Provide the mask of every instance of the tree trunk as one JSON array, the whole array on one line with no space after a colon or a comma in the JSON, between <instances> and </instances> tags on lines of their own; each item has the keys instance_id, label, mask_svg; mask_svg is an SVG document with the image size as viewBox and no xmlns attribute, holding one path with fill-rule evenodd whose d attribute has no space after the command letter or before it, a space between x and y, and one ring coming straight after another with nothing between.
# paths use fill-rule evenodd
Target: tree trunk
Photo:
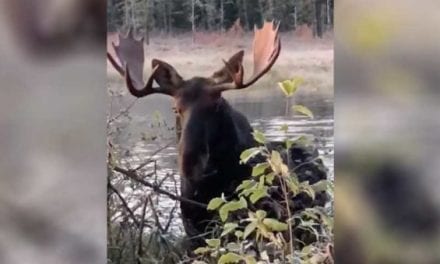
<instances>
[{"instance_id":1,"label":"tree trunk","mask_svg":"<svg viewBox=\"0 0 440 264\"><path fill-rule=\"evenodd\" d=\"M326 24L329 25L330 25L330 0L327 0L326 3Z\"/></svg>"},{"instance_id":2,"label":"tree trunk","mask_svg":"<svg viewBox=\"0 0 440 264\"><path fill-rule=\"evenodd\" d=\"M194 45L195 41L196 28L195 23L195 0L192 0L191 5L191 15L192 31L192 42Z\"/></svg>"},{"instance_id":3,"label":"tree trunk","mask_svg":"<svg viewBox=\"0 0 440 264\"><path fill-rule=\"evenodd\" d=\"M294 21L294 25L293 27L295 31L297 27L297 8L296 4L295 4L293 12Z\"/></svg>"},{"instance_id":4,"label":"tree trunk","mask_svg":"<svg viewBox=\"0 0 440 264\"><path fill-rule=\"evenodd\" d=\"M263 9L261 1L263 0L258 0L258 7L261 17L261 24L263 24L265 20L264 10Z\"/></svg>"},{"instance_id":5,"label":"tree trunk","mask_svg":"<svg viewBox=\"0 0 440 264\"><path fill-rule=\"evenodd\" d=\"M321 0L315 0L315 16L316 34L319 38L323 38L322 19L321 4Z\"/></svg>"},{"instance_id":6,"label":"tree trunk","mask_svg":"<svg viewBox=\"0 0 440 264\"><path fill-rule=\"evenodd\" d=\"M270 20L274 19L275 15L274 17L274 4L273 0L268 0L268 5Z\"/></svg>"},{"instance_id":7,"label":"tree trunk","mask_svg":"<svg viewBox=\"0 0 440 264\"><path fill-rule=\"evenodd\" d=\"M166 1L162 1L162 8L163 12L162 10L163 22L163 31L166 35L167 31L167 14L166 5Z\"/></svg>"},{"instance_id":8,"label":"tree trunk","mask_svg":"<svg viewBox=\"0 0 440 264\"><path fill-rule=\"evenodd\" d=\"M224 33L224 0L220 0L220 25L221 33Z\"/></svg>"},{"instance_id":9,"label":"tree trunk","mask_svg":"<svg viewBox=\"0 0 440 264\"><path fill-rule=\"evenodd\" d=\"M250 30L249 21L248 13L247 4L247 0L242 0L243 2L243 12L245 20L245 23L244 23L246 30Z\"/></svg>"},{"instance_id":10,"label":"tree trunk","mask_svg":"<svg viewBox=\"0 0 440 264\"><path fill-rule=\"evenodd\" d=\"M130 12L131 10L130 14L131 26L133 28L133 32L135 32L136 21L135 20L135 4L133 0L130 0Z\"/></svg>"},{"instance_id":11,"label":"tree trunk","mask_svg":"<svg viewBox=\"0 0 440 264\"><path fill-rule=\"evenodd\" d=\"M150 44L149 31L149 15L150 17L149 8L149 0L146 0L145 3L145 17L146 15L145 22L145 42L148 46Z\"/></svg>"},{"instance_id":12,"label":"tree trunk","mask_svg":"<svg viewBox=\"0 0 440 264\"><path fill-rule=\"evenodd\" d=\"M125 22L124 20L125 27L129 28L130 24L129 6L129 0L125 0L124 3L124 14Z\"/></svg>"}]
</instances>

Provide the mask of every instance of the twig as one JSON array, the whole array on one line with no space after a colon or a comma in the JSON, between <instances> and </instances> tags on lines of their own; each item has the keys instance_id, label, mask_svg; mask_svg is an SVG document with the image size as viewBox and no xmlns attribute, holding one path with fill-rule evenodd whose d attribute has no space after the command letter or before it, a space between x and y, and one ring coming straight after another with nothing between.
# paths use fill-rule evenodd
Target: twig
<instances>
[{"instance_id":1,"label":"twig","mask_svg":"<svg viewBox=\"0 0 440 264\"><path fill-rule=\"evenodd\" d=\"M134 171L136 171L142 168L153 161L154 161L153 156L157 155L158 153L167 148L171 145L172 142L170 142L168 143L154 152L150 155L151 157L146 161L141 164L134 169Z\"/></svg>"},{"instance_id":2,"label":"twig","mask_svg":"<svg viewBox=\"0 0 440 264\"><path fill-rule=\"evenodd\" d=\"M135 225L139 227L140 225L138 221L137 221L133 212L129 207L126 201L125 200L116 188L115 188L109 181L108 186L118 197L121 201L123 205L128 212L131 218L135 224Z\"/></svg>"},{"instance_id":3,"label":"twig","mask_svg":"<svg viewBox=\"0 0 440 264\"><path fill-rule=\"evenodd\" d=\"M136 171L131 170L127 170L117 166L116 165L113 169L117 172L121 173L128 177L129 178L134 180L148 187L153 189L153 191L157 192L157 193L165 195L174 200L178 200L178 201L190 204L204 208L208 207L207 206L206 204L195 201L184 197L175 195L158 187L158 186L139 178L136 172Z\"/></svg>"},{"instance_id":4,"label":"twig","mask_svg":"<svg viewBox=\"0 0 440 264\"><path fill-rule=\"evenodd\" d=\"M131 102L127 107L119 112L115 117L111 118L108 120L108 124L112 123L113 122L121 116L127 113L128 113L129 110L134 106L138 99L137 97L136 99Z\"/></svg>"},{"instance_id":5,"label":"twig","mask_svg":"<svg viewBox=\"0 0 440 264\"><path fill-rule=\"evenodd\" d=\"M283 175L279 175L281 187L284 197L286 205L286 207L288 215L288 219L291 219L292 215L290 208L286 184L287 184L282 176ZM288 221L288 225L290 242L289 244L290 248L290 254L294 255L294 247L293 243L294 243L293 239L294 239L293 229L291 221Z\"/></svg>"},{"instance_id":6,"label":"twig","mask_svg":"<svg viewBox=\"0 0 440 264\"><path fill-rule=\"evenodd\" d=\"M149 199L152 210L154 217L155 217L156 227L158 227L161 232L164 233L164 230L161 224L159 219L158 214L151 198L150 196Z\"/></svg>"},{"instance_id":7,"label":"twig","mask_svg":"<svg viewBox=\"0 0 440 264\"><path fill-rule=\"evenodd\" d=\"M171 223L174 218L174 213L177 208L177 202L174 207L172 209L170 213L170 216L164 230L166 232L168 232L169 226L170 228Z\"/></svg>"},{"instance_id":8,"label":"twig","mask_svg":"<svg viewBox=\"0 0 440 264\"><path fill-rule=\"evenodd\" d=\"M142 241L143 243L143 231L145 222L145 218L146 210L148 203L150 200L150 195L146 195L148 196L146 197L142 211L141 223L140 224L139 229L138 248L138 264L141 264L141 260L140 259L143 254Z\"/></svg>"}]
</instances>

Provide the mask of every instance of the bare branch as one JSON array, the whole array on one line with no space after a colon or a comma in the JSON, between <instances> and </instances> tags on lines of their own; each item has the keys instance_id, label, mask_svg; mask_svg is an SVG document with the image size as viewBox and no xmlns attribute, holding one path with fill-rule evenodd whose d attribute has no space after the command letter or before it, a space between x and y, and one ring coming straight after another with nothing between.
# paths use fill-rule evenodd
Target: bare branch
<instances>
[{"instance_id":1,"label":"bare branch","mask_svg":"<svg viewBox=\"0 0 440 264\"><path fill-rule=\"evenodd\" d=\"M134 106L138 99L139 98L137 98L133 100L127 107L120 111L117 115L113 117L108 120L108 124L112 123L113 122L123 115L127 114L132 107Z\"/></svg>"},{"instance_id":2,"label":"bare branch","mask_svg":"<svg viewBox=\"0 0 440 264\"><path fill-rule=\"evenodd\" d=\"M156 225L163 234L164 230L160 222L159 217L153 202L150 196L149 198L150 203L152 210L153 214L155 218Z\"/></svg>"},{"instance_id":3,"label":"bare branch","mask_svg":"<svg viewBox=\"0 0 440 264\"><path fill-rule=\"evenodd\" d=\"M202 203L180 196L175 195L169 192L159 188L157 185L153 184L142 179L137 175L136 171L131 170L127 170L117 166L116 165L113 169L117 172L121 173L129 178L134 180L150 188L155 192L165 195L174 200L178 200L178 201L190 204L204 208L208 207L207 206L206 204Z\"/></svg>"},{"instance_id":4,"label":"bare branch","mask_svg":"<svg viewBox=\"0 0 440 264\"><path fill-rule=\"evenodd\" d=\"M150 163L154 161L153 156L157 155L160 152L165 149L169 147L173 142L170 142L168 143L162 147L161 147L151 154L149 159L138 166L133 170L136 171L142 168Z\"/></svg>"},{"instance_id":5,"label":"bare branch","mask_svg":"<svg viewBox=\"0 0 440 264\"><path fill-rule=\"evenodd\" d=\"M108 186L118 197L129 214L131 218L135 224L135 225L139 227L140 225L135 216L133 212L130 208L125 200L116 188L115 188L109 181Z\"/></svg>"},{"instance_id":6,"label":"bare branch","mask_svg":"<svg viewBox=\"0 0 440 264\"><path fill-rule=\"evenodd\" d=\"M140 224L139 230L138 245L138 263L141 264L141 263L140 259L143 254L142 242L144 241L142 239L143 235L143 231L145 223L145 218L146 210L148 203L151 199L151 195L147 195L147 197L146 197L142 211L141 223Z\"/></svg>"}]
</instances>

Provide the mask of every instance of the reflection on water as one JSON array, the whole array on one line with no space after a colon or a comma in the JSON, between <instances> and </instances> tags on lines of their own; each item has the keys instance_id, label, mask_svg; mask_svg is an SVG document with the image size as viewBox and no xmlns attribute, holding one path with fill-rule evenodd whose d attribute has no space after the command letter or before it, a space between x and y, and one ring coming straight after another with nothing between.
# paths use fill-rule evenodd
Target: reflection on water
<instances>
[{"instance_id":1,"label":"reflection on water","mask_svg":"<svg viewBox=\"0 0 440 264\"><path fill-rule=\"evenodd\" d=\"M255 102L255 98L241 96L228 96L227 98L233 107L243 113L251 123L254 128L264 132L269 140L278 140L305 135L312 137L317 146L325 164L329 169L329 178L333 179L334 140L333 135L333 99L316 96L298 96L289 100L288 105L284 98L278 95L264 97ZM167 97L155 95L144 99L140 99L130 111L131 118L118 120L116 126L122 127L113 141L127 149L124 166L134 168L151 158L151 154L167 145L160 153L155 154L153 158L157 159L157 163L151 163L144 167L143 171L147 174L153 170L153 166L156 166L159 180L169 174L176 175L177 182L170 180L165 180L162 188L174 193L178 187L177 157L175 133L173 128L175 120L171 107L171 100ZM300 103L311 109L314 114L314 119L310 119L290 113L286 116L286 106ZM161 197L161 205L165 222L168 217L168 215L176 202L165 197ZM128 96L114 100L112 113L116 113L132 101L132 97ZM173 226L176 232L182 231L179 218ZM288 125L287 133L279 130L282 125ZM130 188L126 188L125 192L131 192ZM155 113L160 112L160 119ZM174 214L180 214L179 209ZM155 140L143 140L142 138L151 139Z\"/></svg>"}]
</instances>

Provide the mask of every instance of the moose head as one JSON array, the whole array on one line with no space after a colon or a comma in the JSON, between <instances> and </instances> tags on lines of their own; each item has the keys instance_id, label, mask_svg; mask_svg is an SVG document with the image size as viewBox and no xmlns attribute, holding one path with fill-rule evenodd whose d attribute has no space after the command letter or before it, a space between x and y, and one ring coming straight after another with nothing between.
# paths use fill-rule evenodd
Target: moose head
<instances>
[{"instance_id":1,"label":"moose head","mask_svg":"<svg viewBox=\"0 0 440 264\"><path fill-rule=\"evenodd\" d=\"M253 44L253 61L254 67L252 76L245 81L243 65L244 50L239 51L227 60L223 60L223 67L208 77L194 77L190 79L184 79L173 66L161 60L153 59L151 72L145 84L143 80L144 52L142 40L135 40L131 29L126 37L121 37L118 45L113 44L114 55L108 52L107 57L116 70L125 78L126 85L130 93L136 97L143 97L153 94L163 94L173 97L175 105L174 109L180 121L182 132L179 143L179 169L181 176L181 196L207 204L209 200L224 193L231 194L237 185L244 179L250 175L250 167L239 163L239 156L244 149L254 146L255 143L251 135L252 129L246 118L240 113L234 110L222 96L223 92L230 90L243 89L252 85L268 72L279 56L281 44L278 32L278 26L273 22L266 22L261 29L256 29ZM182 203L181 207L186 232L191 235L203 232L206 226L203 222L211 218L205 208L197 208L193 205ZM155 81L159 87L153 87Z\"/></svg>"}]
</instances>

